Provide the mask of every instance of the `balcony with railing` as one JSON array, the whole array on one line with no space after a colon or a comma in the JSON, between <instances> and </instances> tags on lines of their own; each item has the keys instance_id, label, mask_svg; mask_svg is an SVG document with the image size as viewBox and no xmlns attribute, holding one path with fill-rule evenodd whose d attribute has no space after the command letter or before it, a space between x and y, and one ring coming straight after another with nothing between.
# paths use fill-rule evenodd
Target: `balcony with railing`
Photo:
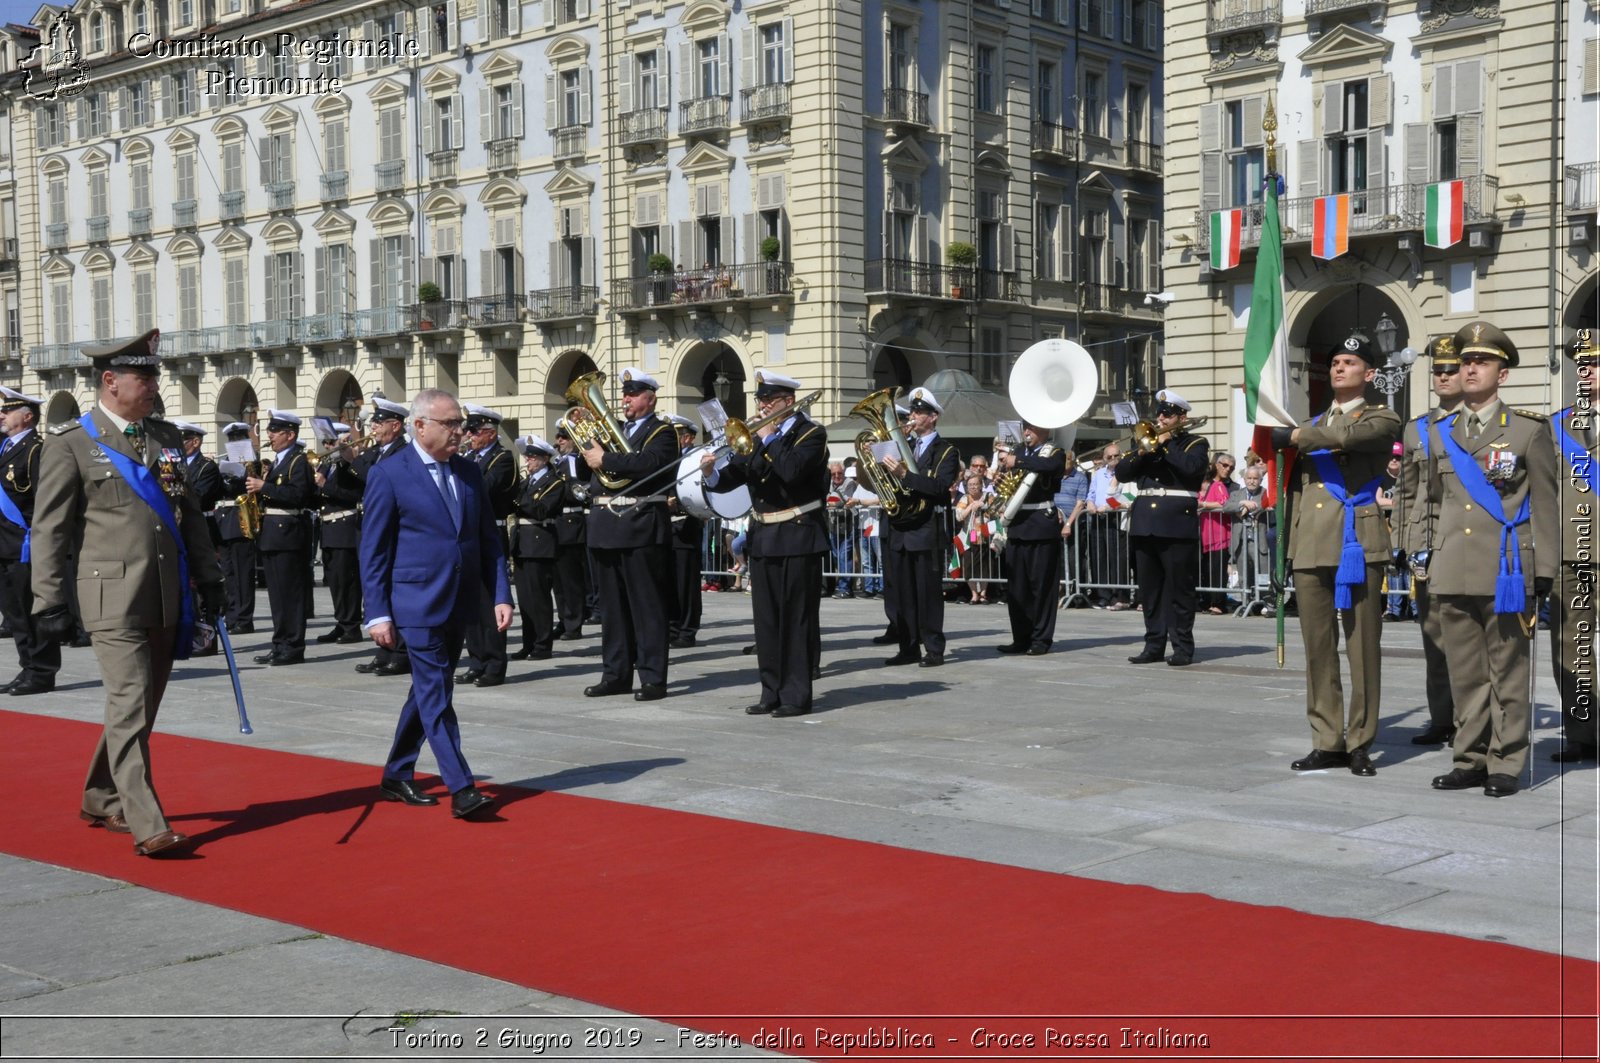
<instances>
[{"instance_id":1,"label":"balcony with railing","mask_svg":"<svg viewBox=\"0 0 1600 1063\"><path fill-rule=\"evenodd\" d=\"M1600 161L1565 166L1564 170L1565 186L1564 202L1568 213L1596 212L1600 202Z\"/></svg>"},{"instance_id":2,"label":"balcony with railing","mask_svg":"<svg viewBox=\"0 0 1600 1063\"><path fill-rule=\"evenodd\" d=\"M75 343L36 345L29 350L27 359L29 367L36 371L90 366L90 362L81 352L81 344Z\"/></svg>"},{"instance_id":3,"label":"balcony with railing","mask_svg":"<svg viewBox=\"0 0 1600 1063\"><path fill-rule=\"evenodd\" d=\"M255 350L264 350L298 345L300 341L300 317L258 321L251 324L251 348Z\"/></svg>"},{"instance_id":4,"label":"balcony with railing","mask_svg":"<svg viewBox=\"0 0 1600 1063\"><path fill-rule=\"evenodd\" d=\"M588 128L582 125L562 127L552 130L552 156L555 161L563 161L579 159L585 155L588 145Z\"/></svg>"},{"instance_id":5,"label":"balcony with railing","mask_svg":"<svg viewBox=\"0 0 1600 1063\"><path fill-rule=\"evenodd\" d=\"M138 238L147 237L151 234L153 212L151 208L136 208L128 210L128 232L130 236Z\"/></svg>"},{"instance_id":6,"label":"balcony with railing","mask_svg":"<svg viewBox=\"0 0 1600 1063\"><path fill-rule=\"evenodd\" d=\"M160 339L160 357L166 360L178 360L210 353L206 346L206 331L201 329L181 329L162 332Z\"/></svg>"},{"instance_id":7,"label":"balcony with railing","mask_svg":"<svg viewBox=\"0 0 1600 1063\"><path fill-rule=\"evenodd\" d=\"M320 196L323 203L331 203L340 202L348 199L349 171L341 170L328 172L320 174Z\"/></svg>"},{"instance_id":8,"label":"balcony with railing","mask_svg":"<svg viewBox=\"0 0 1600 1063\"><path fill-rule=\"evenodd\" d=\"M248 324L226 324L204 328L200 330L198 353L215 354L249 350L252 346L252 327Z\"/></svg>"},{"instance_id":9,"label":"balcony with railing","mask_svg":"<svg viewBox=\"0 0 1600 1063\"><path fill-rule=\"evenodd\" d=\"M466 300L438 300L430 302L413 304L411 310L414 329L424 332L461 330L465 325L468 313L468 304Z\"/></svg>"},{"instance_id":10,"label":"balcony with railing","mask_svg":"<svg viewBox=\"0 0 1600 1063\"><path fill-rule=\"evenodd\" d=\"M172 201L172 207L173 225L175 229L195 229L197 225L197 201L191 198Z\"/></svg>"},{"instance_id":11,"label":"balcony with railing","mask_svg":"<svg viewBox=\"0 0 1600 1063\"><path fill-rule=\"evenodd\" d=\"M664 107L649 107L628 112L620 116L621 142L624 146L661 142L667 140L669 108Z\"/></svg>"},{"instance_id":12,"label":"balcony with railing","mask_svg":"<svg viewBox=\"0 0 1600 1063\"><path fill-rule=\"evenodd\" d=\"M104 244L109 242L110 228L109 224L110 220L108 215L95 215L87 218L86 223L87 241L92 244Z\"/></svg>"},{"instance_id":13,"label":"balcony with railing","mask_svg":"<svg viewBox=\"0 0 1600 1063\"><path fill-rule=\"evenodd\" d=\"M781 261L758 262L648 274L613 281L612 304L619 311L637 311L650 308L679 307L684 309L735 302L763 301L791 297L792 264Z\"/></svg>"},{"instance_id":14,"label":"balcony with railing","mask_svg":"<svg viewBox=\"0 0 1600 1063\"><path fill-rule=\"evenodd\" d=\"M431 152L426 156L428 168L429 179L434 182L452 181L457 179L459 170L459 152L455 149L445 149Z\"/></svg>"},{"instance_id":15,"label":"balcony with railing","mask_svg":"<svg viewBox=\"0 0 1600 1063\"><path fill-rule=\"evenodd\" d=\"M1124 142L1126 163L1129 168L1141 170L1157 174L1161 172L1163 161L1162 145L1140 140L1129 139Z\"/></svg>"},{"instance_id":16,"label":"balcony with railing","mask_svg":"<svg viewBox=\"0 0 1600 1063\"><path fill-rule=\"evenodd\" d=\"M1076 149L1076 138L1073 130L1057 122L1037 120L1032 123L1032 152L1036 158L1047 158L1070 159L1074 157Z\"/></svg>"},{"instance_id":17,"label":"balcony with railing","mask_svg":"<svg viewBox=\"0 0 1600 1063\"><path fill-rule=\"evenodd\" d=\"M50 250L60 250L69 247L69 232L68 223L62 222L47 224L45 228L45 247Z\"/></svg>"},{"instance_id":18,"label":"balcony with railing","mask_svg":"<svg viewBox=\"0 0 1600 1063\"><path fill-rule=\"evenodd\" d=\"M489 172L501 172L514 171L518 168L520 156L520 142L513 138L501 138L487 143L487 168Z\"/></svg>"},{"instance_id":19,"label":"balcony with railing","mask_svg":"<svg viewBox=\"0 0 1600 1063\"><path fill-rule=\"evenodd\" d=\"M791 85L782 82L759 85L741 91L741 121L746 124L787 120L791 117Z\"/></svg>"},{"instance_id":20,"label":"balcony with railing","mask_svg":"<svg viewBox=\"0 0 1600 1063\"><path fill-rule=\"evenodd\" d=\"M22 352L22 342L19 336L12 335L0 338L0 345L3 349L4 356L8 360L19 358Z\"/></svg>"},{"instance_id":21,"label":"balcony with railing","mask_svg":"<svg viewBox=\"0 0 1600 1063\"><path fill-rule=\"evenodd\" d=\"M865 264L865 291L870 295L906 296L941 299L976 300L980 294L970 267L947 266L901 259L868 260Z\"/></svg>"},{"instance_id":22,"label":"balcony with railing","mask_svg":"<svg viewBox=\"0 0 1600 1063\"><path fill-rule=\"evenodd\" d=\"M296 198L295 181L280 181L266 184L269 212L292 212L296 205Z\"/></svg>"},{"instance_id":23,"label":"balcony with railing","mask_svg":"<svg viewBox=\"0 0 1600 1063\"><path fill-rule=\"evenodd\" d=\"M906 89L886 88L883 92L883 117L890 122L921 127L931 126L930 117L929 94Z\"/></svg>"},{"instance_id":24,"label":"balcony with railing","mask_svg":"<svg viewBox=\"0 0 1600 1063\"><path fill-rule=\"evenodd\" d=\"M727 133L729 126L730 100L726 97L712 96L680 102L679 132L684 135L702 135Z\"/></svg>"},{"instance_id":25,"label":"balcony with railing","mask_svg":"<svg viewBox=\"0 0 1600 1063\"><path fill-rule=\"evenodd\" d=\"M245 214L245 192L241 190L222 192L219 196L219 219L224 223L241 221Z\"/></svg>"},{"instance_id":26,"label":"balcony with railing","mask_svg":"<svg viewBox=\"0 0 1600 1063\"><path fill-rule=\"evenodd\" d=\"M405 186L405 159L400 159L380 161L374 164L374 188L379 195L390 194L403 191Z\"/></svg>"},{"instance_id":27,"label":"balcony with railing","mask_svg":"<svg viewBox=\"0 0 1600 1063\"><path fill-rule=\"evenodd\" d=\"M1307 16L1318 16L1350 11L1364 11L1369 8L1377 8L1380 13L1387 5L1387 0L1306 0L1305 12Z\"/></svg>"},{"instance_id":28,"label":"balcony with railing","mask_svg":"<svg viewBox=\"0 0 1600 1063\"><path fill-rule=\"evenodd\" d=\"M412 318L410 305L392 305L361 310L355 313L354 333L358 337L366 339L395 336L412 331Z\"/></svg>"},{"instance_id":29,"label":"balcony with railing","mask_svg":"<svg viewBox=\"0 0 1600 1063\"><path fill-rule=\"evenodd\" d=\"M355 313L347 311L336 311L304 316L299 319L297 334L300 342L308 346L339 342L351 339L355 336Z\"/></svg>"},{"instance_id":30,"label":"balcony with railing","mask_svg":"<svg viewBox=\"0 0 1600 1063\"><path fill-rule=\"evenodd\" d=\"M1159 316L1155 310L1144 303L1146 293L1144 289L1130 290L1115 285L1097 282L1083 282L1076 285L1079 310L1086 314L1102 314L1123 317L1155 318Z\"/></svg>"},{"instance_id":31,"label":"balcony with railing","mask_svg":"<svg viewBox=\"0 0 1600 1063\"><path fill-rule=\"evenodd\" d=\"M573 286L530 291L527 304L532 320L541 323L552 323L564 320L592 318L597 314L599 293L598 286Z\"/></svg>"},{"instance_id":32,"label":"balcony with railing","mask_svg":"<svg viewBox=\"0 0 1600 1063\"><path fill-rule=\"evenodd\" d=\"M1207 35L1221 35L1249 29L1280 25L1282 21L1282 0L1210 0L1207 16Z\"/></svg>"},{"instance_id":33,"label":"balcony with railing","mask_svg":"<svg viewBox=\"0 0 1600 1063\"><path fill-rule=\"evenodd\" d=\"M7 237L0 240L0 269L10 269L16 267L19 261L19 244L16 237Z\"/></svg>"},{"instance_id":34,"label":"balcony with railing","mask_svg":"<svg viewBox=\"0 0 1600 1063\"><path fill-rule=\"evenodd\" d=\"M468 300L467 312L468 322L475 328L480 328L521 324L525 298L522 294L504 294L473 297Z\"/></svg>"},{"instance_id":35,"label":"balcony with railing","mask_svg":"<svg viewBox=\"0 0 1600 1063\"><path fill-rule=\"evenodd\" d=\"M978 290L977 297L983 300L1019 301L1021 292L1020 281L1016 273L985 269L980 269L976 271Z\"/></svg>"}]
</instances>

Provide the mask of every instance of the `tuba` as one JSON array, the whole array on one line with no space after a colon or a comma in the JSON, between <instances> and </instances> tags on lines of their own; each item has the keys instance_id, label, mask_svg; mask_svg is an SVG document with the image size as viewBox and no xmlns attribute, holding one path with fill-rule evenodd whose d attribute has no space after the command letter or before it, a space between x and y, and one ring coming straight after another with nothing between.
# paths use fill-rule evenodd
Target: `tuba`
<instances>
[{"instance_id":1,"label":"tuba","mask_svg":"<svg viewBox=\"0 0 1600 1063\"><path fill-rule=\"evenodd\" d=\"M894 399L897 388L892 386L871 393L853 407L851 413L864 419L872 426L872 430L858 434L855 444L859 464L879 499L885 515L893 519L909 519L920 515L928 506L927 500L916 496L906 490L900 478L894 475L873 456L871 448L874 443L894 441L900 458L908 468L916 468L916 457L894 411Z\"/></svg>"},{"instance_id":2,"label":"tuba","mask_svg":"<svg viewBox=\"0 0 1600 1063\"><path fill-rule=\"evenodd\" d=\"M1082 345L1063 339L1049 339L1033 344L1019 356L1008 381L1008 393L1013 406L1027 423L1050 430L1063 427L1083 417L1093 404L1098 384L1098 372L1092 357ZM1014 469L996 479L994 495L985 508L985 516L1007 525L1015 518L1037 479L1039 473ZM1040 456L1049 457L1058 451L1053 445L1045 444L1039 451Z\"/></svg>"},{"instance_id":3,"label":"tuba","mask_svg":"<svg viewBox=\"0 0 1600 1063\"><path fill-rule=\"evenodd\" d=\"M605 379L604 372L597 370L579 376L565 391L565 400L571 405L566 415L558 421L558 426L566 430L580 452L595 444L612 453L631 453L632 449L621 426L610 411L601 387ZM595 477L609 490L619 490L631 483L631 479L618 477L596 470Z\"/></svg>"}]
</instances>

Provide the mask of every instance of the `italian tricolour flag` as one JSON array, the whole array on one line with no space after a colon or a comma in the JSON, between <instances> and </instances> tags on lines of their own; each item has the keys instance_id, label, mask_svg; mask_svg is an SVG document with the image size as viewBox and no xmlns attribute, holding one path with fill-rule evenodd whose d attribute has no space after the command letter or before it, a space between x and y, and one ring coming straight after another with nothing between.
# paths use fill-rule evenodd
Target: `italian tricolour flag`
<instances>
[{"instance_id":1,"label":"italian tricolour flag","mask_svg":"<svg viewBox=\"0 0 1600 1063\"><path fill-rule=\"evenodd\" d=\"M1210 252L1212 269L1219 271L1233 268L1239 265L1240 259L1241 235L1243 227L1243 208L1212 212L1210 220Z\"/></svg>"},{"instance_id":2,"label":"italian tricolour flag","mask_svg":"<svg viewBox=\"0 0 1600 1063\"><path fill-rule=\"evenodd\" d=\"M1464 181L1454 180L1429 185L1426 189L1425 216L1425 245L1436 248L1447 248L1459 242L1463 236L1463 201Z\"/></svg>"},{"instance_id":3,"label":"italian tricolour flag","mask_svg":"<svg viewBox=\"0 0 1600 1063\"><path fill-rule=\"evenodd\" d=\"M1296 420L1288 413L1288 347L1284 314L1283 255L1276 175L1267 175L1261 235L1257 256L1250 311L1244 345L1246 416L1255 428L1251 447L1268 462L1266 505L1275 505L1276 461L1270 438L1271 428L1296 426Z\"/></svg>"}]
</instances>

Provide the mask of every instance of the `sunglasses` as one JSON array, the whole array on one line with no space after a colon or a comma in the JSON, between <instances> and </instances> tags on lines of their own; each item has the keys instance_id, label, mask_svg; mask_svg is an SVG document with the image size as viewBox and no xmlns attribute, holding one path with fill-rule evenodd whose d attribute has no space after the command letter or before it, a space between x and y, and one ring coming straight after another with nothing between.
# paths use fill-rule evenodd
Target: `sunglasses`
<instances>
[{"instance_id":1,"label":"sunglasses","mask_svg":"<svg viewBox=\"0 0 1600 1063\"><path fill-rule=\"evenodd\" d=\"M1157 414L1161 416L1177 416L1185 412L1181 407L1166 404L1162 404L1157 407Z\"/></svg>"},{"instance_id":2,"label":"sunglasses","mask_svg":"<svg viewBox=\"0 0 1600 1063\"><path fill-rule=\"evenodd\" d=\"M1455 375L1459 372L1459 368L1437 368L1433 369L1433 376L1451 376Z\"/></svg>"}]
</instances>

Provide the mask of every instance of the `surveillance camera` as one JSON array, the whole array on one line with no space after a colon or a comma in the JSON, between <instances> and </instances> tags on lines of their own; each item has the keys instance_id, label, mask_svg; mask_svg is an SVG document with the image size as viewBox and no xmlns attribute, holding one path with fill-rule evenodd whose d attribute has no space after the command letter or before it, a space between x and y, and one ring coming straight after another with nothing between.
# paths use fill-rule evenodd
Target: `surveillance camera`
<instances>
[{"instance_id":1,"label":"surveillance camera","mask_svg":"<svg viewBox=\"0 0 1600 1063\"><path fill-rule=\"evenodd\" d=\"M1171 303L1175 298L1175 294L1169 291L1157 293L1147 293L1143 301L1145 306L1161 305L1165 306Z\"/></svg>"}]
</instances>

